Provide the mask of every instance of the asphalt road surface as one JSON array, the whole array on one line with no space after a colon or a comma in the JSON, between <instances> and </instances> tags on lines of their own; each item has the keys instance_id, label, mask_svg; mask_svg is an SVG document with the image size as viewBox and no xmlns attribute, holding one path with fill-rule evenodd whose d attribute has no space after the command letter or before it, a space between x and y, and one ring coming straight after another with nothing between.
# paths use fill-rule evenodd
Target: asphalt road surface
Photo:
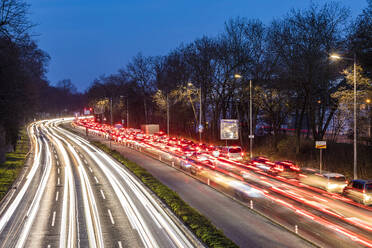
<instances>
[{"instance_id":1,"label":"asphalt road surface","mask_svg":"<svg viewBox=\"0 0 372 248\"><path fill-rule=\"evenodd\" d=\"M35 122L29 128L29 132L32 142L32 155L29 160L27 169L18 182L18 187L10 192L0 205L0 247L130 247L198 247L202 246L191 233L187 232L181 222L173 218L159 201L143 186L141 182L118 163L99 150L75 135L59 128L57 125L61 120Z\"/></svg>"}]
</instances>

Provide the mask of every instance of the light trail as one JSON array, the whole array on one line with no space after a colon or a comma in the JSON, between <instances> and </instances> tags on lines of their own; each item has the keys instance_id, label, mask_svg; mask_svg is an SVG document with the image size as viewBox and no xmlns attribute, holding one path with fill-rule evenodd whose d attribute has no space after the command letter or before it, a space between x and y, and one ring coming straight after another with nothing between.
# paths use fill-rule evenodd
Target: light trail
<instances>
[{"instance_id":1,"label":"light trail","mask_svg":"<svg viewBox=\"0 0 372 248\"><path fill-rule=\"evenodd\" d=\"M41 181L36 192L36 194L32 202L26 215L28 217L27 218L17 243L17 247L23 247L25 244L27 238L40 206L41 199L45 191L46 185L50 175L52 165L50 148L47 141L46 143L45 141L46 151L46 161L45 163L46 167L43 172L43 174L41 178Z\"/></svg>"},{"instance_id":2,"label":"light trail","mask_svg":"<svg viewBox=\"0 0 372 248\"><path fill-rule=\"evenodd\" d=\"M81 147L98 165L107 177L117 196L121 200L121 204L129 219L131 224L138 232L144 245L147 247L159 247L148 227L144 219L129 195L122 185L122 182L125 182L143 205L150 216L153 216L156 221L174 243L178 247L193 247L189 240L185 237L181 230L177 227L146 189L129 172L122 168L122 165L112 159L102 151L92 146L88 142L76 135L57 127L56 129ZM111 172L110 168L115 171L115 175ZM117 178L117 177L121 178L121 182ZM100 156L99 158L96 154Z\"/></svg>"},{"instance_id":3,"label":"light trail","mask_svg":"<svg viewBox=\"0 0 372 248\"><path fill-rule=\"evenodd\" d=\"M33 142L35 154L35 158L30 171L26 177L26 180L21 189L18 193L14 200L9 206L1 217L0 222L0 232L2 232L5 226L8 222L9 220L12 216L19 205L29 187L36 173L40 166L42 143L40 137L41 136L36 137L33 127L34 127L34 124L32 124L30 132L30 136L34 139L39 141L34 143Z\"/></svg>"}]
</instances>

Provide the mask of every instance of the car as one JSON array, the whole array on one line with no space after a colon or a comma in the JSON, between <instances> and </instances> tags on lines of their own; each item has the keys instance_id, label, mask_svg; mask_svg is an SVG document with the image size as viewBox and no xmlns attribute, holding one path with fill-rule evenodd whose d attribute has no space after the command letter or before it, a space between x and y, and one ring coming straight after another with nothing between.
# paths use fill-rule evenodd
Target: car
<instances>
[{"instance_id":1,"label":"car","mask_svg":"<svg viewBox=\"0 0 372 248\"><path fill-rule=\"evenodd\" d=\"M190 172L192 174L196 174L197 172L197 167L195 161L191 160L181 160L180 164L180 168L183 170Z\"/></svg>"},{"instance_id":2,"label":"car","mask_svg":"<svg viewBox=\"0 0 372 248\"><path fill-rule=\"evenodd\" d=\"M256 167L268 172L273 170L273 168L275 165L275 163L270 161L268 158L261 156L260 156L253 158L250 162L250 164Z\"/></svg>"},{"instance_id":3,"label":"car","mask_svg":"<svg viewBox=\"0 0 372 248\"><path fill-rule=\"evenodd\" d=\"M322 171L324 172L319 172L318 170L310 169L310 170L305 168L302 171L300 179L300 182L307 185L323 189L329 192L334 193L342 193L344 189L347 185L348 184L346 179L344 175L337 173L328 172Z\"/></svg>"},{"instance_id":4,"label":"car","mask_svg":"<svg viewBox=\"0 0 372 248\"><path fill-rule=\"evenodd\" d=\"M239 146L222 146L220 150L220 155L225 158L237 161L241 161L243 160L243 156L244 154L241 147Z\"/></svg>"},{"instance_id":5,"label":"car","mask_svg":"<svg viewBox=\"0 0 372 248\"><path fill-rule=\"evenodd\" d=\"M291 161L286 160L284 161L279 161L275 162L275 166L273 168L272 172L273 174L285 177L292 178L296 178L300 172L300 167L293 162Z\"/></svg>"},{"instance_id":6,"label":"car","mask_svg":"<svg viewBox=\"0 0 372 248\"><path fill-rule=\"evenodd\" d=\"M372 180L368 180L356 179L357 180L353 180L344 188L343 193L343 195L357 202L359 202L365 205L372 205Z\"/></svg>"},{"instance_id":7,"label":"car","mask_svg":"<svg viewBox=\"0 0 372 248\"><path fill-rule=\"evenodd\" d=\"M216 168L215 164L210 160L205 160L198 162L203 166L207 168L215 170Z\"/></svg>"}]
</instances>

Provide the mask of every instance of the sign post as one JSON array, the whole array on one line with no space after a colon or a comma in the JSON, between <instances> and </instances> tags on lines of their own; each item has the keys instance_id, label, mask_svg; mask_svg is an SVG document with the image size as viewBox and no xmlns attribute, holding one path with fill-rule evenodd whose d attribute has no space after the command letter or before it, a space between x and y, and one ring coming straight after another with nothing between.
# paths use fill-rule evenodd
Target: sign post
<instances>
[{"instance_id":1,"label":"sign post","mask_svg":"<svg viewBox=\"0 0 372 248\"><path fill-rule=\"evenodd\" d=\"M320 173L322 173L322 169L323 165L322 160L322 150L325 149L326 149L326 141L316 141L315 148L320 150Z\"/></svg>"}]
</instances>

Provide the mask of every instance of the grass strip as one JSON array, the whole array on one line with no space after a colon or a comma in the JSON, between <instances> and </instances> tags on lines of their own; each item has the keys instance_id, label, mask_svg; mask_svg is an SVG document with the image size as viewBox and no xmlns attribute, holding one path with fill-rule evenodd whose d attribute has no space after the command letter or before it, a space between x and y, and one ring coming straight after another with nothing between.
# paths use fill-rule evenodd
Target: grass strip
<instances>
[{"instance_id":1,"label":"grass strip","mask_svg":"<svg viewBox=\"0 0 372 248\"><path fill-rule=\"evenodd\" d=\"M17 140L16 148L14 152L9 152L5 154L6 159L4 163L0 164L0 201L4 197L12 185L15 180L18 176L23 167L25 162L26 156L30 148L30 143L29 138L26 131L26 127L20 131L18 142Z\"/></svg>"},{"instance_id":2,"label":"grass strip","mask_svg":"<svg viewBox=\"0 0 372 248\"><path fill-rule=\"evenodd\" d=\"M208 219L186 203L181 198L178 194L166 186L154 177L146 170L137 164L127 159L115 150L112 150L105 145L99 142L91 142L96 146L105 152L109 154L118 161L125 166L132 172L149 188L160 198L187 227L205 244L209 247L220 248L227 248L238 247L235 243L226 237L221 230L217 229Z\"/></svg>"}]
</instances>

